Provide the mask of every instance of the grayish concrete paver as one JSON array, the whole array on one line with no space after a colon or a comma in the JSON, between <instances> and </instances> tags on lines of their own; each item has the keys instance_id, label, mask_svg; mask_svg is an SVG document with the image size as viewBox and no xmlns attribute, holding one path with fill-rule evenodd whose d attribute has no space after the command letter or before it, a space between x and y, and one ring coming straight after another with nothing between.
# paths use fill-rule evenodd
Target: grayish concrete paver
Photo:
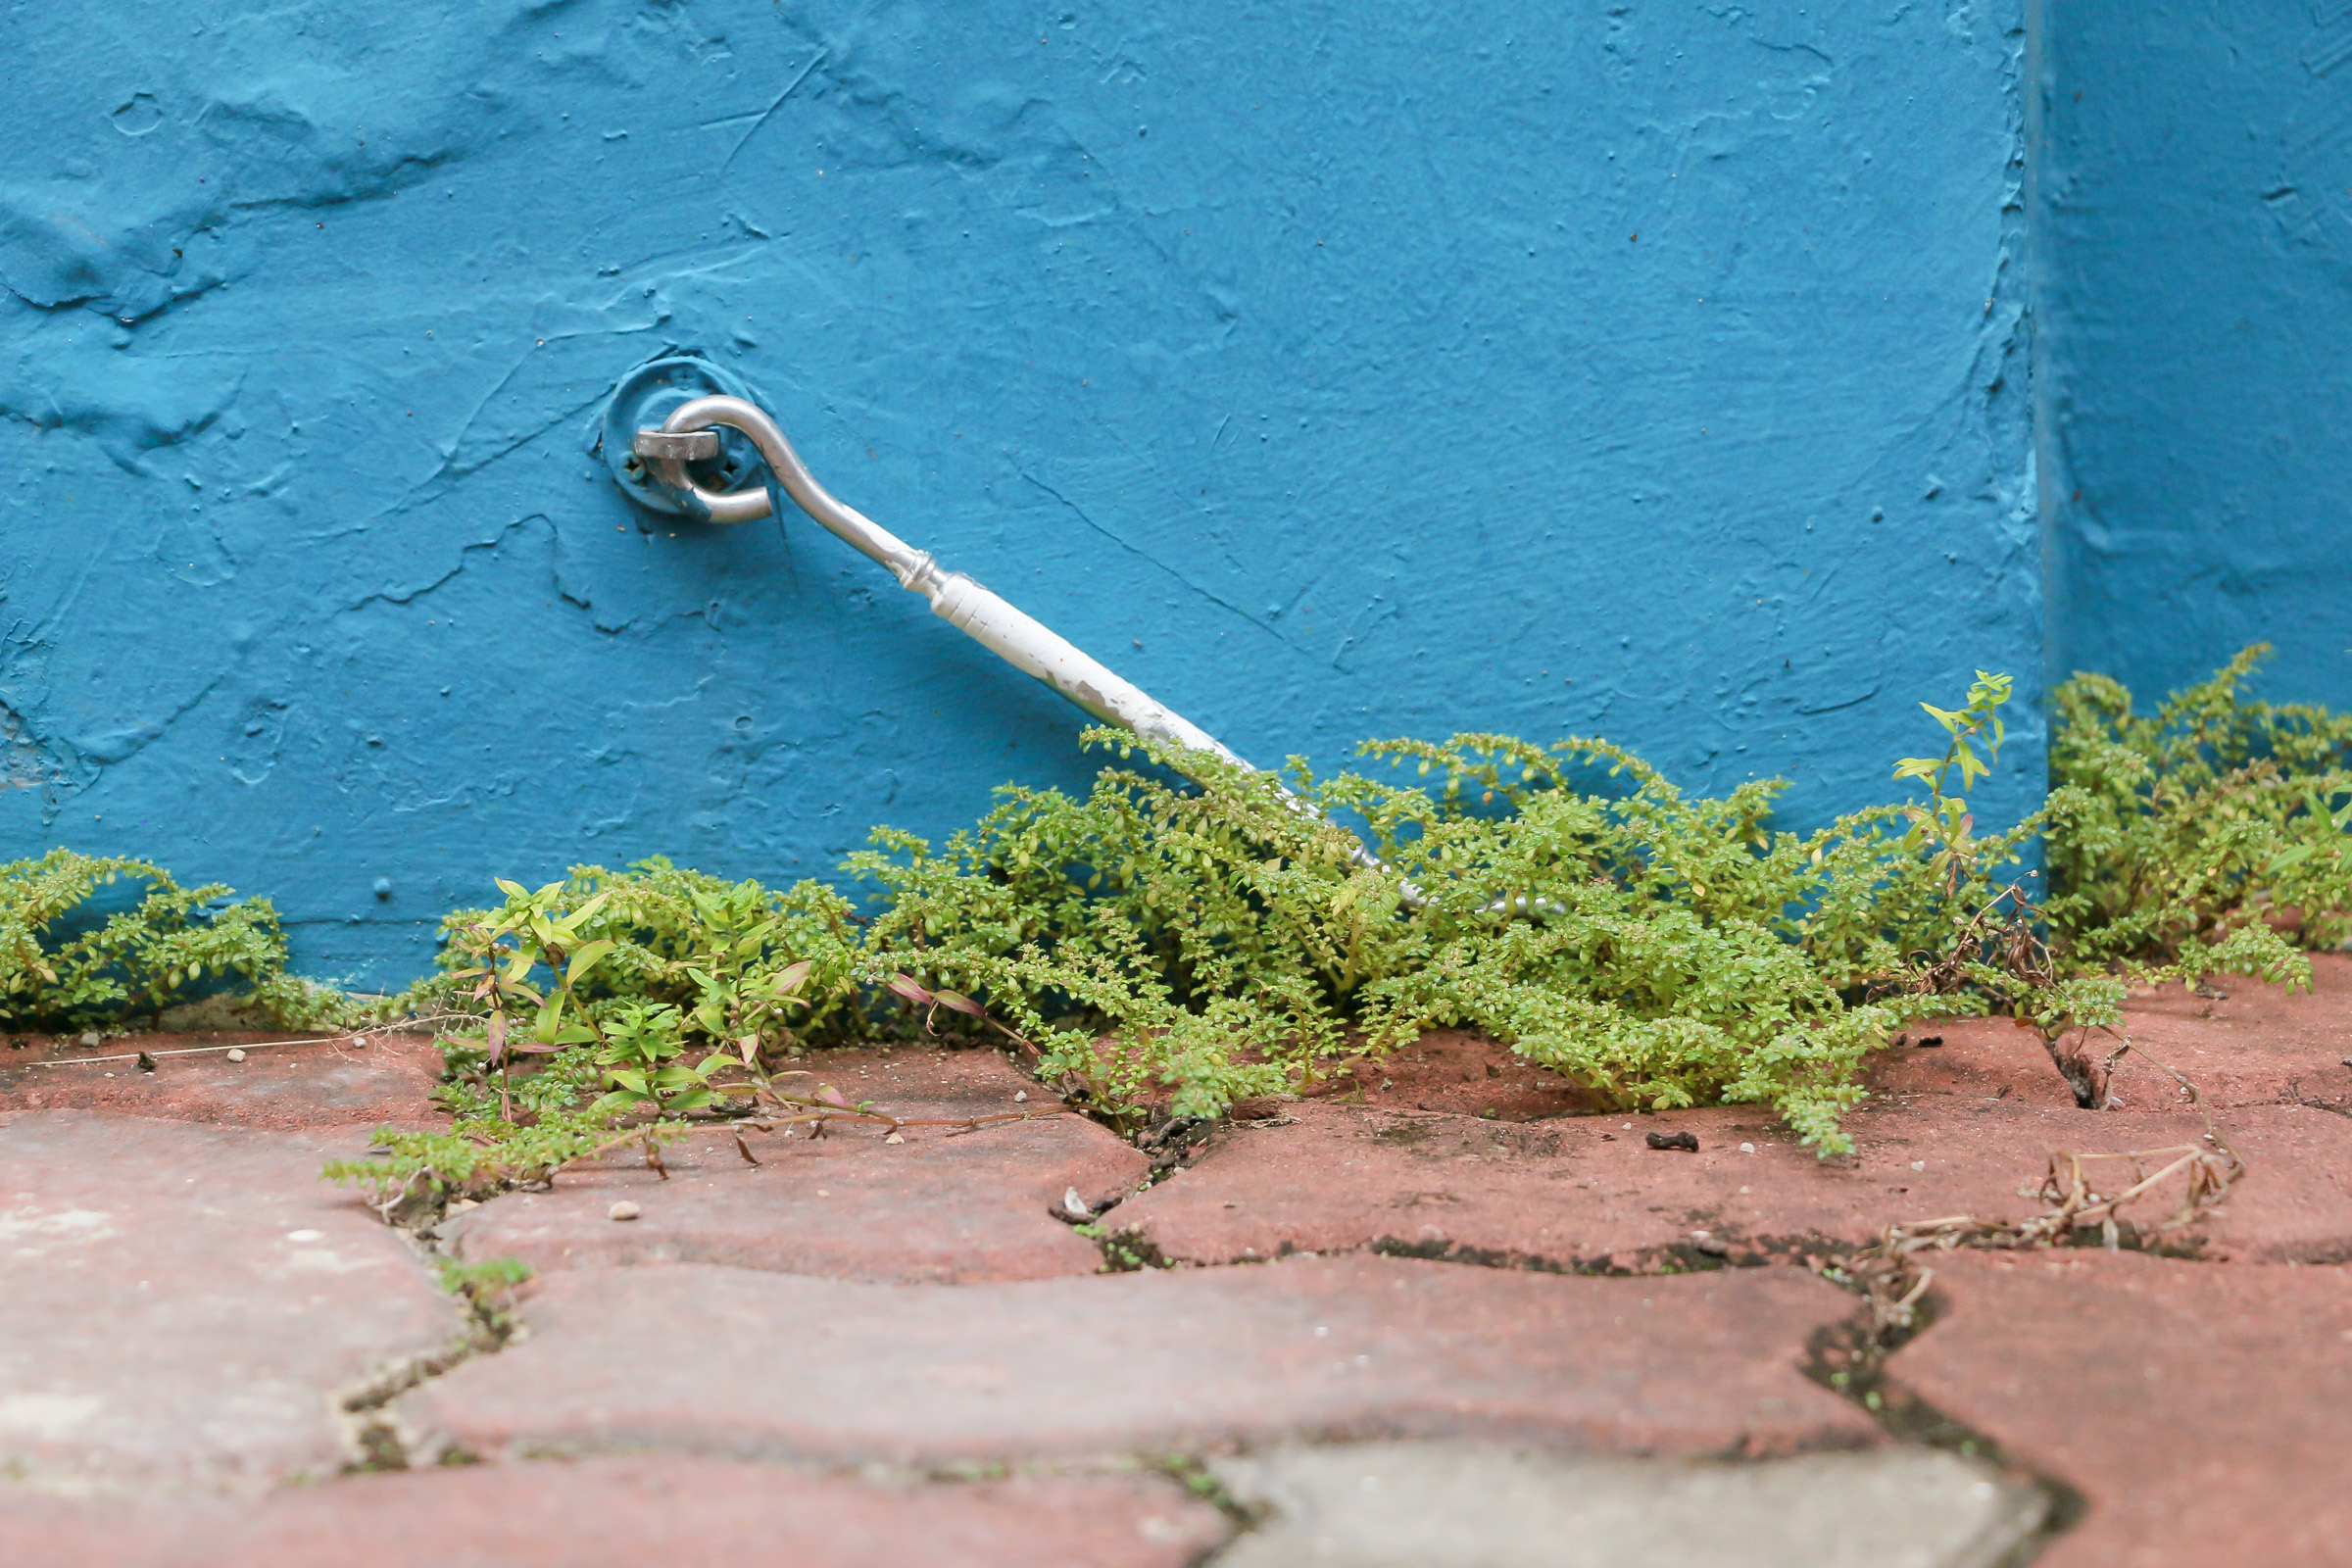
<instances>
[{"instance_id":1,"label":"grayish concrete paver","mask_svg":"<svg viewBox=\"0 0 2352 1568\"><path fill-rule=\"evenodd\" d=\"M1614 1568L1642 1563L1667 1568L1997 1568L2040 1525L2047 1502L2040 1492L1954 1454L1908 1448L1806 1456L1745 1464L1700 1463L1518 1451L1451 1441L1284 1447L1212 1462L1211 1469L1240 1500L1274 1510L1268 1520L1216 1559L1219 1568Z\"/></svg>"},{"instance_id":2,"label":"grayish concrete paver","mask_svg":"<svg viewBox=\"0 0 2352 1568\"><path fill-rule=\"evenodd\" d=\"M408 1246L354 1198L319 1179L330 1145L320 1137L207 1127L96 1112L47 1111L0 1117L0 1293L8 1317L0 1342L0 1476L61 1493L264 1486L291 1475L334 1471L345 1457L330 1396L402 1358L441 1349L462 1330L462 1317Z\"/></svg>"},{"instance_id":3,"label":"grayish concrete paver","mask_svg":"<svg viewBox=\"0 0 2352 1568\"><path fill-rule=\"evenodd\" d=\"M1854 1298L1795 1269L1762 1268L1645 1280L1570 1278L1373 1256L1291 1259L1256 1267L1151 1272L971 1286L865 1286L704 1264L571 1270L532 1283L520 1307L529 1337L402 1396L397 1411L427 1451L444 1441L483 1457L646 1446L840 1462L934 1463L1172 1451L1299 1437L1475 1436L1575 1446L1681 1453L1768 1453L1879 1442L1873 1421L1797 1371L1809 1335L1853 1313Z\"/></svg>"}]
</instances>

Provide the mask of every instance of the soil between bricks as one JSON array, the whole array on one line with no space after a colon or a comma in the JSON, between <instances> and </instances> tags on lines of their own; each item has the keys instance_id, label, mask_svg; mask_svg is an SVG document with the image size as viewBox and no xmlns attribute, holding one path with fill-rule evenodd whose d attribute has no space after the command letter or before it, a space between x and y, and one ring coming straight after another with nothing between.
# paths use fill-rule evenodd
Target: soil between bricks
<instances>
[{"instance_id":1,"label":"soil between bricks","mask_svg":"<svg viewBox=\"0 0 2352 1568\"><path fill-rule=\"evenodd\" d=\"M404 1396L394 1407L424 1454L444 1444L484 1458L640 1446L768 1457L919 1465L1200 1449L1300 1437L1472 1436L1613 1452L1751 1455L1876 1444L1879 1430L1859 1409L1806 1380L1797 1368L1810 1335L1852 1314L1853 1298L1795 1269L1767 1269L1646 1281L1574 1279L1359 1255L1219 1270L1156 1271L998 1285L912 1287L854 1285L700 1264L568 1271L532 1284L521 1309L529 1337Z\"/></svg>"},{"instance_id":2,"label":"soil between bricks","mask_svg":"<svg viewBox=\"0 0 2352 1568\"><path fill-rule=\"evenodd\" d=\"M717 1568L783 1563L799 1568L870 1568L921 1558L956 1568L1181 1568L1230 1533L1224 1516L1157 1477L1037 1476L975 1484L897 1485L704 1458L633 1453L624 1457L363 1476L252 1501L101 1506L0 1492L0 1558L15 1568L576 1568L580 1564L633 1563Z\"/></svg>"}]
</instances>

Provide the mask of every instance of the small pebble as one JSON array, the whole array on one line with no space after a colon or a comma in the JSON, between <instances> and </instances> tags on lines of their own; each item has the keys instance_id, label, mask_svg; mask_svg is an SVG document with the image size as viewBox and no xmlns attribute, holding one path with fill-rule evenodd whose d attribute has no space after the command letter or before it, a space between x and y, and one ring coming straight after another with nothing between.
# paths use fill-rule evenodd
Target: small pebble
<instances>
[{"instance_id":1,"label":"small pebble","mask_svg":"<svg viewBox=\"0 0 2352 1568\"><path fill-rule=\"evenodd\" d=\"M1088 1218L1092 1216L1092 1211L1075 1186L1068 1186L1065 1192L1063 1205L1065 1212L1079 1218Z\"/></svg>"},{"instance_id":2,"label":"small pebble","mask_svg":"<svg viewBox=\"0 0 2352 1568\"><path fill-rule=\"evenodd\" d=\"M609 1218L614 1221L629 1221L637 1219L641 1212L640 1206L634 1201L623 1200L613 1202L609 1209Z\"/></svg>"},{"instance_id":3,"label":"small pebble","mask_svg":"<svg viewBox=\"0 0 2352 1568\"><path fill-rule=\"evenodd\" d=\"M1739 1147L1740 1152L1750 1154L1756 1153L1756 1146L1750 1142L1742 1142Z\"/></svg>"},{"instance_id":4,"label":"small pebble","mask_svg":"<svg viewBox=\"0 0 2352 1568\"><path fill-rule=\"evenodd\" d=\"M232 1049L225 1054L225 1060L234 1063L243 1062L246 1058L246 1053L241 1049Z\"/></svg>"},{"instance_id":5,"label":"small pebble","mask_svg":"<svg viewBox=\"0 0 2352 1568\"><path fill-rule=\"evenodd\" d=\"M1923 1172L1927 1168L1926 1161L1922 1160L1912 1161L1909 1167L1916 1172Z\"/></svg>"},{"instance_id":6,"label":"small pebble","mask_svg":"<svg viewBox=\"0 0 2352 1568\"><path fill-rule=\"evenodd\" d=\"M1024 1102L1028 1098L1025 1089L1017 1092L1013 1098L1016 1102Z\"/></svg>"},{"instance_id":7,"label":"small pebble","mask_svg":"<svg viewBox=\"0 0 2352 1568\"><path fill-rule=\"evenodd\" d=\"M101 1036L95 1031L83 1033L79 1038L79 1044L86 1048L94 1048L101 1044Z\"/></svg>"},{"instance_id":8,"label":"small pebble","mask_svg":"<svg viewBox=\"0 0 2352 1568\"><path fill-rule=\"evenodd\" d=\"M894 1131L883 1140L886 1145L903 1145L906 1141L902 1134Z\"/></svg>"}]
</instances>

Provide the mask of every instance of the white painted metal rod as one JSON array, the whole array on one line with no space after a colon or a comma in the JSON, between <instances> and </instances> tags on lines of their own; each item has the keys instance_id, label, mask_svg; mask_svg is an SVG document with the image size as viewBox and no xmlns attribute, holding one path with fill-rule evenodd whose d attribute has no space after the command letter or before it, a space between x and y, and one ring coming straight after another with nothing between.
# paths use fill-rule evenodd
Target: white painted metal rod
<instances>
[{"instance_id":1,"label":"white painted metal rod","mask_svg":"<svg viewBox=\"0 0 2352 1568\"><path fill-rule=\"evenodd\" d=\"M771 514L765 487L724 492L704 488L686 470L679 438L725 425L749 438L787 495L818 523L893 573L904 588L924 594L933 612L1015 667L1044 682L1080 709L1116 727L1250 766L1232 750L1005 600L962 573L943 570L931 555L915 549L837 498L816 481L772 416L743 399L714 395L692 399L673 410L658 431L638 431L632 448L662 481L692 496L713 522L736 523ZM1358 842L1350 857L1359 865L1378 869L1382 862ZM1316 816L1314 808L1284 788L1283 793L1302 816ZM1407 903L1419 906L1426 896L1409 881L1400 888Z\"/></svg>"},{"instance_id":2,"label":"white painted metal rod","mask_svg":"<svg viewBox=\"0 0 2352 1568\"><path fill-rule=\"evenodd\" d=\"M962 573L943 570L928 553L916 550L834 496L815 480L774 419L752 403L726 396L705 396L679 405L655 435L675 436L722 425L748 436L788 495L817 522L892 572L904 588L925 595L934 612L1022 671L1044 682L1081 709L1110 724L1148 738L1169 741L1247 766L1229 748L994 592ZM683 465L641 431L637 449L663 482L693 495L713 521L733 523L769 515L770 507L765 489L716 492L697 485Z\"/></svg>"}]
</instances>

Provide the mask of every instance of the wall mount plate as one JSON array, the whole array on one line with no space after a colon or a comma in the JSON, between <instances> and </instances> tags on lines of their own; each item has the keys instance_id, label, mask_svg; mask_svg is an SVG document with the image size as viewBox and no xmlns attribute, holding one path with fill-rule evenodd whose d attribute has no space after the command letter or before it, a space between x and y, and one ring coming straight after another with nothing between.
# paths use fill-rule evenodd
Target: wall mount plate
<instances>
[{"instance_id":1,"label":"wall mount plate","mask_svg":"<svg viewBox=\"0 0 2352 1568\"><path fill-rule=\"evenodd\" d=\"M672 354L649 363L623 376L607 407L601 436L601 452L622 492L649 511L704 521L708 512L689 495L661 481L631 449L636 430L658 428L672 410L693 398L716 394L759 402L744 381L725 368L694 354ZM710 489L731 490L760 469L760 461L749 440L738 431L721 428L717 457L688 464L688 470L698 483Z\"/></svg>"}]
</instances>

